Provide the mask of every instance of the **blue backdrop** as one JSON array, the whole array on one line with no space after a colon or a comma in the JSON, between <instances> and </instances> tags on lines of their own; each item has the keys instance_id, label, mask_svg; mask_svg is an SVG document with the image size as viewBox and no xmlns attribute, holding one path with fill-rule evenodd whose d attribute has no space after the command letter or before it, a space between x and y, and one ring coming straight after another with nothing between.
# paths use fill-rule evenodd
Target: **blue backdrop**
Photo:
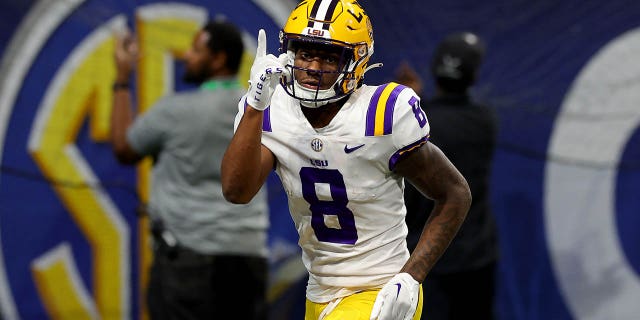
<instances>
[{"instance_id":1,"label":"blue backdrop","mask_svg":"<svg viewBox=\"0 0 640 320\"><path fill-rule=\"evenodd\" d=\"M474 95L495 108L500 118L499 146L493 166L492 201L500 232L501 261L499 265L497 307L499 319L637 319L640 312L640 226L638 192L640 185L640 137L637 130L640 117L640 3L634 0L496 1L370 1L360 1L372 18L376 48L372 62L383 62L385 67L368 72L366 81L375 84L393 80L395 68L406 60L420 72L426 83L426 96L434 90L427 72L433 46L448 32L467 30L478 33L487 42L488 52ZM189 1L96 0L36 1L7 0L0 2L0 152L0 241L1 245L0 310L6 319L38 319L55 316L58 306L81 306L89 315L118 318L140 318L142 313L139 301L141 252L136 207L140 199L138 170L117 165L105 140L101 125L108 116L101 102L107 104L110 79L110 40L100 31L121 28L123 20L133 31L146 30L151 53L155 45L178 50L185 40L162 26L181 27L185 22L222 15L241 26L253 46L258 28L266 28L269 50L275 52L282 16L295 4L291 1ZM279 309L270 316L275 319L301 319L305 275L300 266L296 238L276 176L269 179L272 227L270 234L273 267L270 300ZM100 256L96 250L106 240L117 240L119 257L113 274L101 269L98 261L110 261L110 255ZM65 93L65 86L86 83L95 78L106 84L88 91L86 100ZM137 100L150 104L161 92L138 88ZM170 91L183 89L177 80L166 79L155 84ZM170 63L164 71L180 76L182 66ZM74 299L59 303L53 290ZM91 225L103 218L109 229Z\"/></svg>"}]
</instances>

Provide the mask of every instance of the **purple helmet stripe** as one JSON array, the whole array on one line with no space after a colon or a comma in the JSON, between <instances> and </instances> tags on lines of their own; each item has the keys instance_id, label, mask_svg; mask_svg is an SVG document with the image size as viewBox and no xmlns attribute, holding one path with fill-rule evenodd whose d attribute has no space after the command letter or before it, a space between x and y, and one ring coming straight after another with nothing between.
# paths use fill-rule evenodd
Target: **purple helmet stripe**
<instances>
[{"instance_id":1,"label":"purple helmet stripe","mask_svg":"<svg viewBox=\"0 0 640 320\"><path fill-rule=\"evenodd\" d=\"M310 13L309 14L309 18L308 27L311 28L312 28L314 23L313 20L318 20L317 17L317 13L322 2L321 0L315 2Z\"/></svg>"},{"instance_id":2,"label":"purple helmet stripe","mask_svg":"<svg viewBox=\"0 0 640 320\"><path fill-rule=\"evenodd\" d=\"M327 10L324 21L332 21L332 17L339 0L332 0ZM329 30L330 25L329 23L325 23L323 26L324 31L325 30Z\"/></svg>"},{"instance_id":3,"label":"purple helmet stripe","mask_svg":"<svg viewBox=\"0 0 640 320\"><path fill-rule=\"evenodd\" d=\"M375 121L377 106L381 95L384 90L388 84L384 84L386 85L379 86L374 93L372 97L368 108L366 117L365 136L375 136Z\"/></svg>"}]
</instances>

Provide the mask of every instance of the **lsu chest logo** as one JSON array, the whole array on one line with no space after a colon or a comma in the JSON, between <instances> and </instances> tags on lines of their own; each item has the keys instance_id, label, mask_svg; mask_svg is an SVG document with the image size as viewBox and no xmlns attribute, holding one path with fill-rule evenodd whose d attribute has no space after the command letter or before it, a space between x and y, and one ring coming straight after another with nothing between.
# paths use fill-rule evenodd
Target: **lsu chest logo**
<instances>
[{"instance_id":1,"label":"lsu chest logo","mask_svg":"<svg viewBox=\"0 0 640 320\"><path fill-rule=\"evenodd\" d=\"M131 26L136 35L141 55L136 67L132 96L138 112L143 112L161 97L172 91L178 74L175 61L191 45L192 37L208 18L215 15L216 7L202 0L201 5L159 1L134 8L128 5L86 0L39 1L26 14L21 25L8 37L13 39L5 48L2 65L6 67L0 83L0 146L3 172L0 181L0 231L1 238L0 273L0 319L120 319L145 318L143 287L146 283L151 256L146 219L136 216L136 206L147 201L150 179L151 161L145 161L133 169L117 164L109 143L113 83L115 79L114 51L116 36ZM245 54L242 68L246 71L253 58ZM234 22L234 7L221 13ZM266 14L261 11L246 13L258 18ZM258 30L258 26L242 26L243 30ZM238 1L237 7L243 6L245 1Z\"/></svg>"}]
</instances>

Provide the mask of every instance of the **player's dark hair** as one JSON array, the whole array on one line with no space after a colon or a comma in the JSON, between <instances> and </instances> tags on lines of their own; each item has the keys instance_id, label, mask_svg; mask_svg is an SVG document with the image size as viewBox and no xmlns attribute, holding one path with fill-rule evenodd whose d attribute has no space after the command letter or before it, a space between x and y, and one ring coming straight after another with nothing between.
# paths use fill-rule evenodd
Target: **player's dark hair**
<instances>
[{"instance_id":1,"label":"player's dark hair","mask_svg":"<svg viewBox=\"0 0 640 320\"><path fill-rule=\"evenodd\" d=\"M217 21L210 21L201 29L210 35L207 46L212 52L216 52L225 51L227 56L226 65L233 73L237 73L241 63L244 46L241 33L235 25L229 22L215 20Z\"/></svg>"}]
</instances>

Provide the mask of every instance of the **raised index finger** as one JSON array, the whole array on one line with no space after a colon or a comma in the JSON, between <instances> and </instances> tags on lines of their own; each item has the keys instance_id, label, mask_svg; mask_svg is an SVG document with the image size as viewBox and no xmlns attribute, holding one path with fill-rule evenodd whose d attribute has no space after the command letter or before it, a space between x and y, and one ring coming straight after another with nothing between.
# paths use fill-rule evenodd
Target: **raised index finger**
<instances>
[{"instance_id":1,"label":"raised index finger","mask_svg":"<svg viewBox=\"0 0 640 320\"><path fill-rule=\"evenodd\" d=\"M259 31L258 38L258 42L256 54L256 58L262 57L266 56L266 34L264 29L260 29Z\"/></svg>"}]
</instances>

